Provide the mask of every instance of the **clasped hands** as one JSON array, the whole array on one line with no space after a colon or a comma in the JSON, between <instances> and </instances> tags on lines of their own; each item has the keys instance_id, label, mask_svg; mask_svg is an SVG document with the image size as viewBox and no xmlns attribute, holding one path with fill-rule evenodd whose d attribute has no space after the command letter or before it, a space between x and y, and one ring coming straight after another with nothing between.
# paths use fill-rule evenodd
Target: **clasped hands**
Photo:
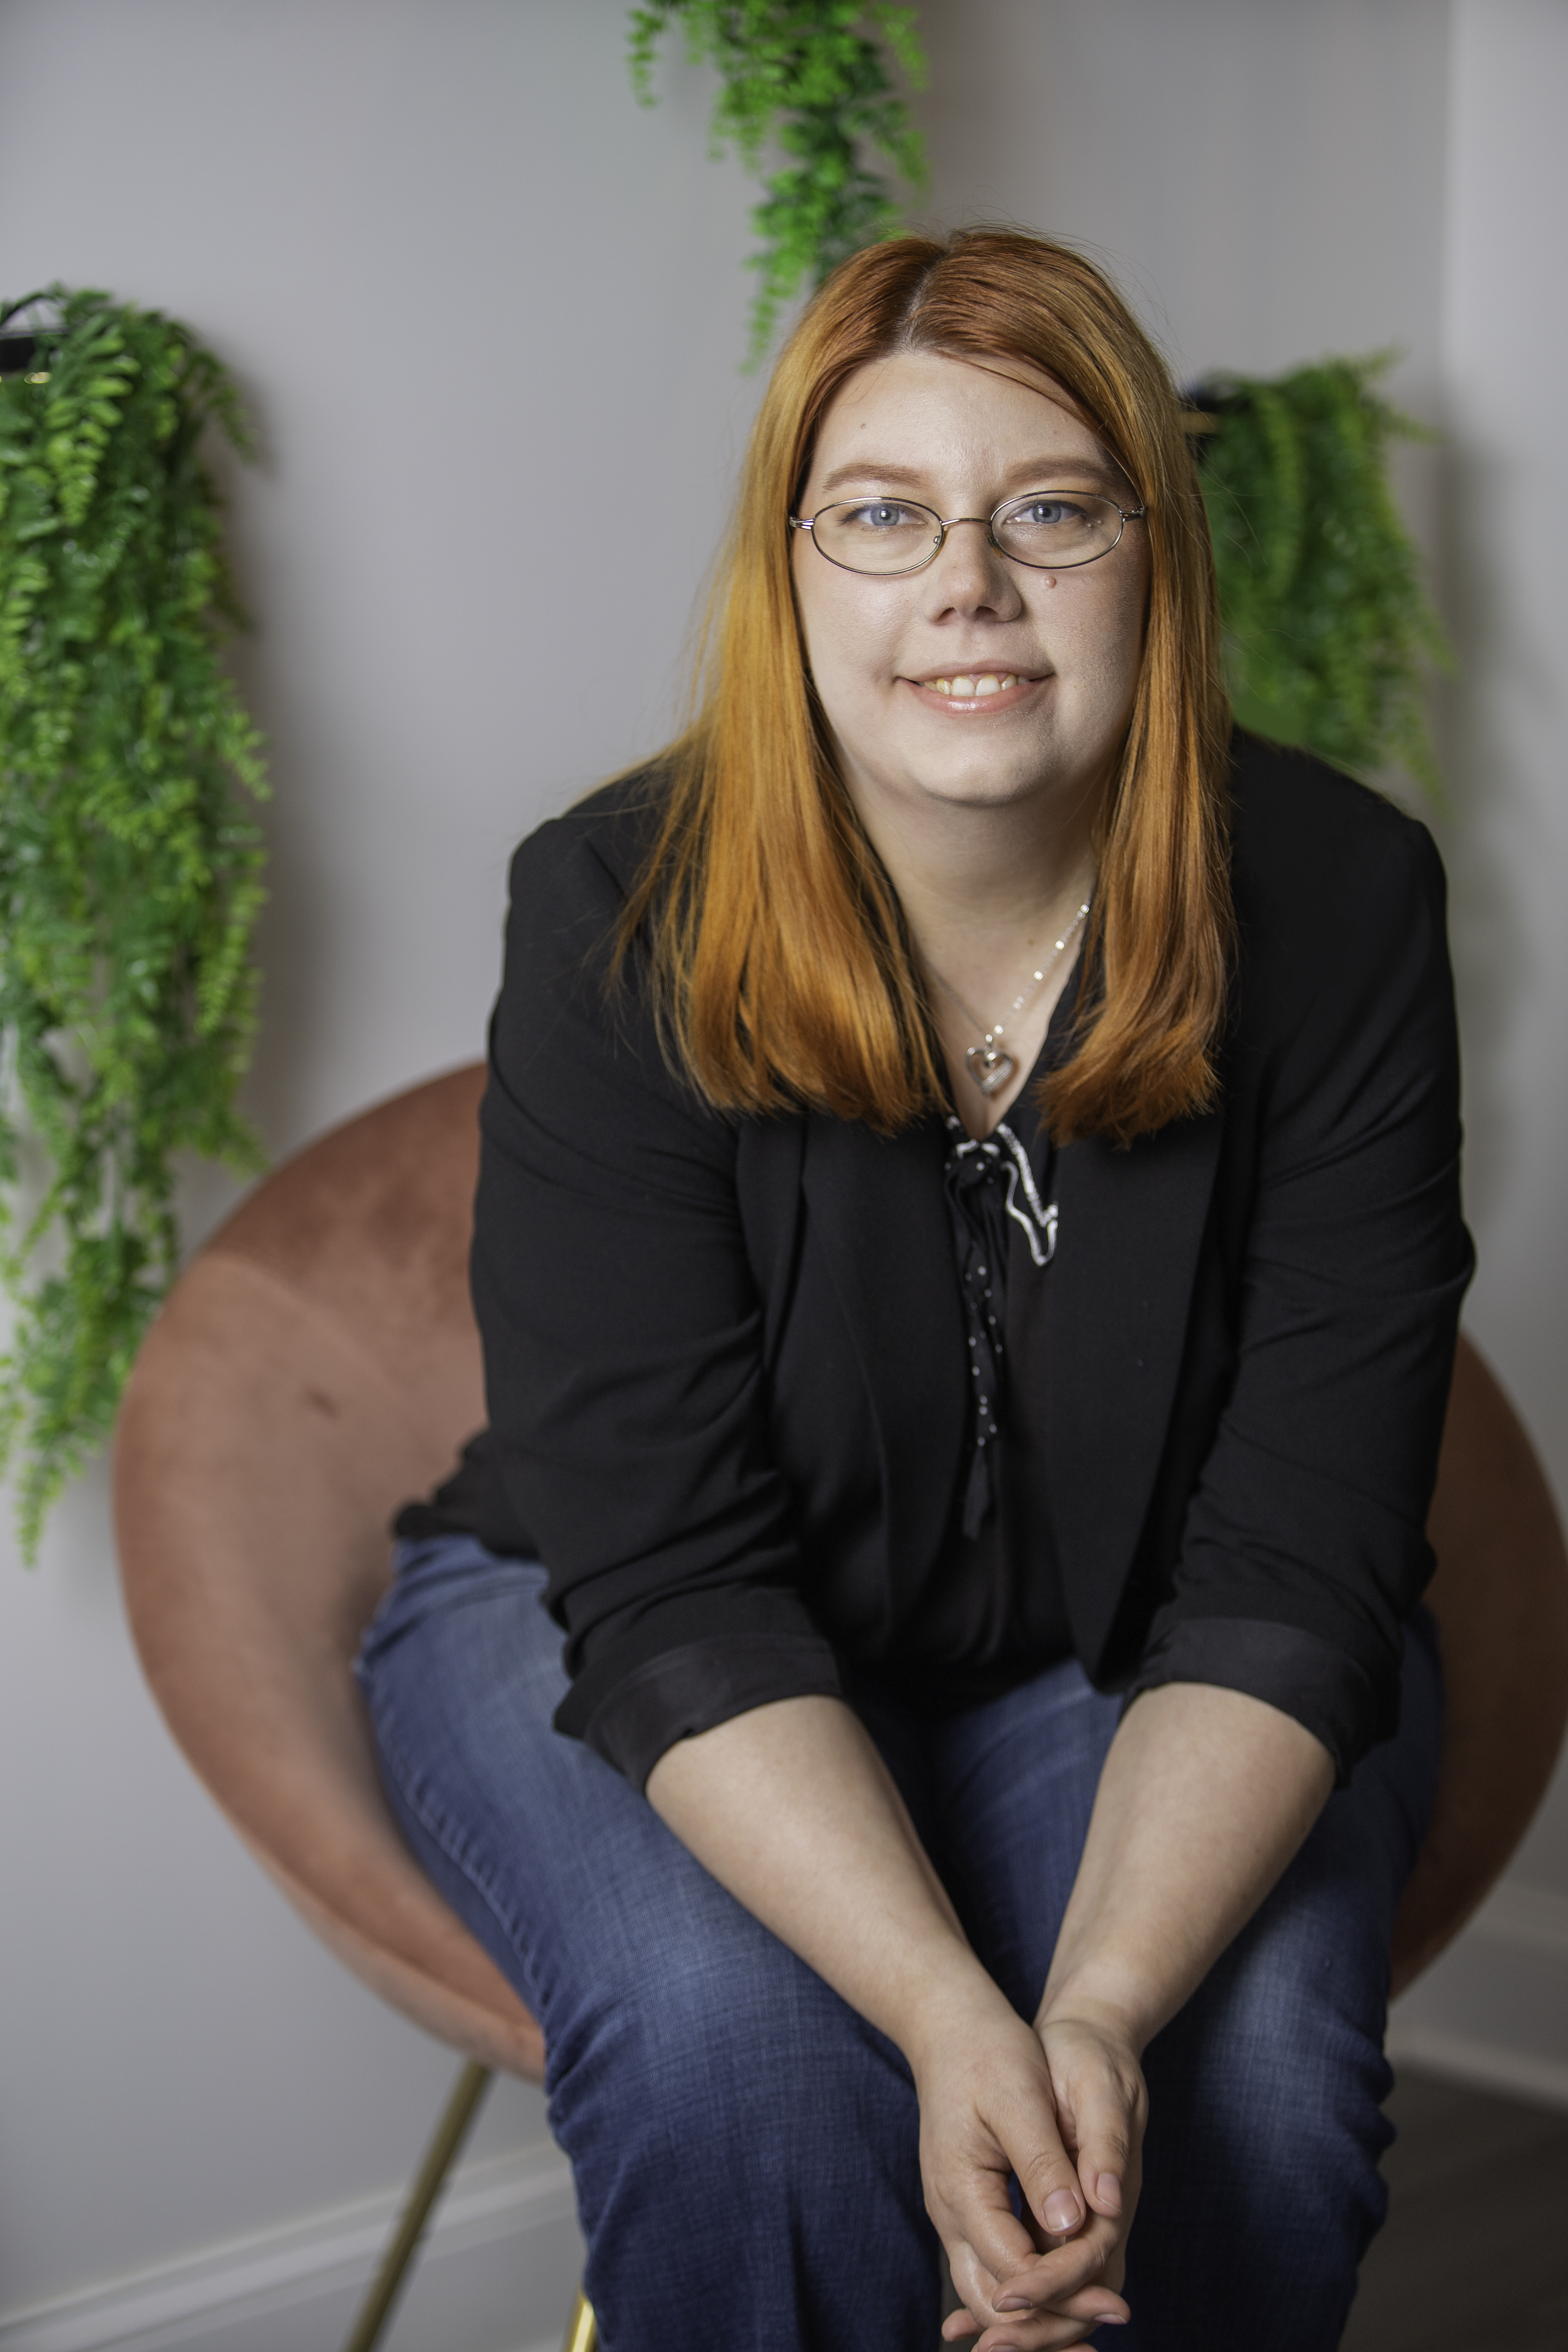
<instances>
[{"instance_id":1,"label":"clasped hands","mask_svg":"<svg viewBox=\"0 0 1568 2352\"><path fill-rule=\"evenodd\" d=\"M956 2290L966 2307L945 2321L942 2334L951 2343L979 2336L973 2352L1048 2352L1086 2341L1099 2326L1125 2324L1130 2309L1121 2294L1127 2237L1137 2199L1147 2098L1133 2038L1121 2020L1082 2003L1047 2008L1031 2029L989 1985L968 2013L946 2012L924 2047L911 2055L921 2111L921 2158L928 2210L947 2251ZM1024 2195L1025 2219L1015 2216L1008 2190L1015 2176Z\"/></svg>"}]
</instances>

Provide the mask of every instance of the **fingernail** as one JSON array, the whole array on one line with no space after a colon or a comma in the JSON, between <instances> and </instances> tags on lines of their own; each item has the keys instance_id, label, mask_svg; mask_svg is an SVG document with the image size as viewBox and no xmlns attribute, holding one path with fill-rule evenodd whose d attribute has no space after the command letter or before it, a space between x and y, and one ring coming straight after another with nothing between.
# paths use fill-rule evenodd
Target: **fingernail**
<instances>
[{"instance_id":1,"label":"fingernail","mask_svg":"<svg viewBox=\"0 0 1568 2352\"><path fill-rule=\"evenodd\" d=\"M1096 2178L1096 2193L1104 2203L1113 2205L1119 2211L1121 2199L1121 2185L1119 2177L1109 2172L1103 2172Z\"/></svg>"},{"instance_id":2,"label":"fingernail","mask_svg":"<svg viewBox=\"0 0 1568 2352\"><path fill-rule=\"evenodd\" d=\"M1044 2210L1044 2220L1048 2230L1058 2233L1068 2231L1077 2226L1080 2217L1080 2209L1078 2199L1066 2190L1059 2190L1047 2199Z\"/></svg>"},{"instance_id":3,"label":"fingernail","mask_svg":"<svg viewBox=\"0 0 1568 2352\"><path fill-rule=\"evenodd\" d=\"M997 2300L993 2306L999 2312L1015 2313L1031 2310L1033 2306L1029 2299L1017 2293Z\"/></svg>"}]
</instances>

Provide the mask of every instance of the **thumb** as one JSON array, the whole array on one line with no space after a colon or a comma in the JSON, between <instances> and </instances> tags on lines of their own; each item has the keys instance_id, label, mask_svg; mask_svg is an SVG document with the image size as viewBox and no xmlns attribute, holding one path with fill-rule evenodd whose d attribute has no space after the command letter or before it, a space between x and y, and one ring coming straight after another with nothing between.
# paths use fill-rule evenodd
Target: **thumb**
<instances>
[{"instance_id":1,"label":"thumb","mask_svg":"<svg viewBox=\"0 0 1568 2352\"><path fill-rule=\"evenodd\" d=\"M1026 2156L1012 2150L1018 2183L1031 2212L1049 2236L1061 2237L1077 2231L1086 2219L1085 2199L1070 2156L1053 2134L1047 2137L1043 2134Z\"/></svg>"},{"instance_id":2,"label":"thumb","mask_svg":"<svg viewBox=\"0 0 1568 2352\"><path fill-rule=\"evenodd\" d=\"M1120 2085L1103 2082L1080 2091L1073 2118L1078 2179L1089 2210L1109 2219L1120 2216L1135 2179L1141 2130L1137 2105Z\"/></svg>"}]
</instances>

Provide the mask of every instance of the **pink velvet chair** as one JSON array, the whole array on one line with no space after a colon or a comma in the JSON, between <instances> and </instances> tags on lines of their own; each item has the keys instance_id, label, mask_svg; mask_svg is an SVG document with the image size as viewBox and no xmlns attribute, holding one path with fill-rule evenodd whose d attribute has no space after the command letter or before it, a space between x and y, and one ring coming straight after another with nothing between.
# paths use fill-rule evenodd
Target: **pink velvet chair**
<instances>
[{"instance_id":1,"label":"pink velvet chair","mask_svg":"<svg viewBox=\"0 0 1568 2352\"><path fill-rule=\"evenodd\" d=\"M258 1858L322 1940L376 1993L469 2060L352 2346L363 2352L376 2339L426 2216L490 2069L542 2079L544 2050L538 2022L409 1857L385 1806L350 1660L389 1578L387 1520L399 1501L435 1484L483 1415L479 1345L468 1298L467 1261L482 1070L474 1066L417 1087L330 1133L268 1176L193 1261L150 1332L125 1396L115 1447L115 1519L130 1618L150 1685L188 1759ZM1447 1682L1445 1743L1436 1814L1396 1924L1392 1965L1400 1990L1450 1941L1504 1868L1546 1787L1568 1716L1568 1559L1552 1500L1524 1431L1478 1352L1461 1346L1430 1527L1439 1562L1430 1598L1441 1632ZM584 2352L597 2340L581 2296L566 2343Z\"/></svg>"}]
</instances>

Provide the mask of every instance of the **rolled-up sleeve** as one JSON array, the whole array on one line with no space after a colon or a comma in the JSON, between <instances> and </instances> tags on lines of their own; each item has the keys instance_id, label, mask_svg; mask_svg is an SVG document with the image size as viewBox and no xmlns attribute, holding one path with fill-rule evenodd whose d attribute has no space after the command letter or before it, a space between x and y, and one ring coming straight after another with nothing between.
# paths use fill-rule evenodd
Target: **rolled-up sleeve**
<instances>
[{"instance_id":1,"label":"rolled-up sleeve","mask_svg":"<svg viewBox=\"0 0 1568 2352\"><path fill-rule=\"evenodd\" d=\"M1128 1697L1173 1680L1216 1685L1254 1695L1300 1720L1330 1751L1342 1783L1368 1748L1397 1729L1403 1622L1418 1601L1433 1566L1425 1529L1450 1381L1460 1301L1473 1265L1459 1192L1458 1065L1441 866L1426 829L1388 811L1375 847L1325 907L1283 1043L1258 1051L1258 1146L1240 1289L1236 1375L1189 1505L1173 1587L1155 1614Z\"/></svg>"},{"instance_id":2,"label":"rolled-up sleeve","mask_svg":"<svg viewBox=\"0 0 1568 2352\"><path fill-rule=\"evenodd\" d=\"M705 1107L670 1071L637 982L605 985L624 890L597 846L607 828L570 816L530 837L513 861L505 978L491 1027L472 1265L493 1444L509 1507L547 1565L549 1607L564 1630L571 1689L555 1716L558 1729L584 1740L638 1787L672 1741L773 1699L839 1690L835 1654L799 1596L790 1492L770 1455L761 1353L762 1310L746 1258L735 1194L735 1125Z\"/></svg>"}]
</instances>

